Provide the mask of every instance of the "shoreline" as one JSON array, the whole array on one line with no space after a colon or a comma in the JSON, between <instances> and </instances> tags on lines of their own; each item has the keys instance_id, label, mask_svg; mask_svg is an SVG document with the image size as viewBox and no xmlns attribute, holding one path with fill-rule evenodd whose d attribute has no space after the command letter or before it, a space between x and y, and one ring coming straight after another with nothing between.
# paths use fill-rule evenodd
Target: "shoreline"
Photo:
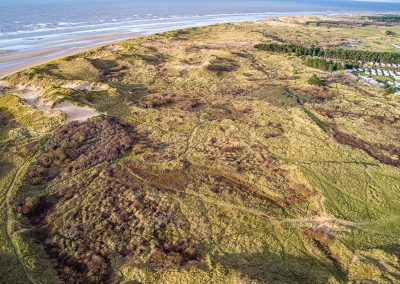
<instances>
[{"instance_id":1,"label":"shoreline","mask_svg":"<svg viewBox=\"0 0 400 284\"><path fill-rule=\"evenodd\" d=\"M18 72L58 59L73 55L74 54L102 46L112 43L121 41L137 37L144 36L144 34L136 33L128 33L124 34L120 33L114 33L108 34L82 37L74 39L68 39L62 40L68 44L47 48L18 53L10 51L1 56L0 57L0 79ZM86 44L82 44L82 42L86 42Z\"/></svg>"},{"instance_id":2,"label":"shoreline","mask_svg":"<svg viewBox=\"0 0 400 284\"><path fill-rule=\"evenodd\" d=\"M237 23L263 21L275 18L288 17L305 17L309 16L324 17L374 15L378 12L365 12L367 13L338 12L324 13L314 12L299 14L295 14L287 13L287 15L280 14L267 16L261 19L243 19L236 21L215 20L194 22L189 24L184 24L178 27L172 23L165 23L162 25L157 25L148 30L144 30L139 32L117 32L101 33L69 38L55 39L35 44L32 48L25 51L20 51L11 49L9 50L4 49L0 50L0 79L21 71L58 59L73 55L84 51L114 43L130 39L149 35L157 33L182 29L187 28L200 27L218 24ZM380 14L392 14L390 13L379 13Z\"/></svg>"}]
</instances>

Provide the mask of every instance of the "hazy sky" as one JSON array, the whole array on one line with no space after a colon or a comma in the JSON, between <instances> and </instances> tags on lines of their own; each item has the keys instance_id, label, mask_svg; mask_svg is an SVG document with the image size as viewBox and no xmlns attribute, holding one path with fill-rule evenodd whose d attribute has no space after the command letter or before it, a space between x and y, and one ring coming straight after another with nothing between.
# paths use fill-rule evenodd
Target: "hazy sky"
<instances>
[{"instance_id":1,"label":"hazy sky","mask_svg":"<svg viewBox=\"0 0 400 284\"><path fill-rule=\"evenodd\" d=\"M59 2L63 3L74 2L79 2L82 0L1 0L2 4L13 4L22 3L26 4L27 3L31 4L36 3L41 3L52 2L50 3ZM321 2L377 2L398 3L400 3L400 0L340 0L342 1L334 0L325 0ZM310 1L304 0L284 0L280 2L293 2L295 3L308 2ZM200 0L180 0L178 1L185 2L203 2ZM210 2L228 2L231 0L215 0L213 1L207 1ZM260 2L271 2L274 0L257 0ZM118 2L122 0L120 0L108 0L112 2ZM164 1L159 1L162 2L168 2L171 0L166 0ZM137 2L137 0L132 0L129 2ZM243 0L238 2L246 2L246 0ZM92 1L96 1L98 0L94 0Z\"/></svg>"}]
</instances>

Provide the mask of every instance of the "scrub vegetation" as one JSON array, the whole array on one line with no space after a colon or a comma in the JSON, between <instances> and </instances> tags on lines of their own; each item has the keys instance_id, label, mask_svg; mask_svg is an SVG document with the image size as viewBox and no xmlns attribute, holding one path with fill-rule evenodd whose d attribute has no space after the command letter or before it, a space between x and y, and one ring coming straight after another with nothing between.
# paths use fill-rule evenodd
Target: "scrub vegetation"
<instances>
[{"instance_id":1,"label":"scrub vegetation","mask_svg":"<svg viewBox=\"0 0 400 284\"><path fill-rule=\"evenodd\" d=\"M386 36L382 18L347 17L285 17L250 23L216 25L163 33L116 43L61 59L14 74L3 79L0 90L0 283L396 283L400 281L400 97L380 88L356 81L345 72L341 63L324 59L321 54L301 54L315 57L304 59L296 55L297 51L283 52L254 46L318 46L325 53L355 38L362 42L351 54L387 54L399 38L400 27L390 26L395 34ZM69 122L68 117L75 107L95 109L97 115L84 120ZM67 104L71 112L64 112L60 105Z\"/></svg>"}]
</instances>

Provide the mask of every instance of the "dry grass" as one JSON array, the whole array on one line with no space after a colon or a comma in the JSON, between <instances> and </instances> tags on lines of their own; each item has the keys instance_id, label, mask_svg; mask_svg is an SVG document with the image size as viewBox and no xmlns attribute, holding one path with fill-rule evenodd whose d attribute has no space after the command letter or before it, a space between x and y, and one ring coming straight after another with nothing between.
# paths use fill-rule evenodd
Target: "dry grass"
<instances>
[{"instance_id":1,"label":"dry grass","mask_svg":"<svg viewBox=\"0 0 400 284\"><path fill-rule=\"evenodd\" d=\"M2 196L11 209L1 211L1 224L7 224L13 234L8 239L5 225L1 229L1 260L6 259L1 280L6 282L13 277L23 283L30 277L42 282L53 282L56 273L63 281L167 283L262 283L266 281L316 283L361 281L398 282L400 173L398 165L400 100L395 96L382 96L381 90L352 81L342 72L330 73L305 67L300 58L257 51L252 45L262 42L282 42L306 45L317 44L328 47L360 39L359 49L388 50L390 45L398 40L397 35L388 37L382 34L384 26L359 26L360 17L340 17L341 24L333 27L326 24L317 26L306 21L328 21L325 17L285 17L265 22L220 25L170 32L127 41L83 53L7 77L11 86L17 84L46 87L45 99L56 101L68 100L118 118L123 125L131 125L134 130L134 144L123 151L125 156L114 155L112 159L100 159L108 149L120 143L105 135L106 143L94 143L84 135L70 139L62 116L46 117L45 113L25 104L7 88L0 100L0 115L6 123L0 124L1 168L0 185ZM76 160L64 155L67 148L60 150L64 140L75 143L74 151L87 150L79 155L93 161L64 174L59 173ZM48 177L35 186L27 176L32 166L41 164ZM324 81L324 87L311 87L306 81L314 72ZM59 134L61 140L53 141L51 133ZM83 145L98 145L99 149L93 149ZM50 163L41 163L50 154ZM32 237L43 246L33 244Z\"/></svg>"}]
</instances>

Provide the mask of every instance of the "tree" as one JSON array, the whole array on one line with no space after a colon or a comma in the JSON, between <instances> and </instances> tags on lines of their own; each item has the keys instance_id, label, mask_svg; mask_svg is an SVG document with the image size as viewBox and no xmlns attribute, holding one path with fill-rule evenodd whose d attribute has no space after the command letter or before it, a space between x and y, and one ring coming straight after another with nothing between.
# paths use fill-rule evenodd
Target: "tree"
<instances>
[{"instance_id":1,"label":"tree","mask_svg":"<svg viewBox=\"0 0 400 284\"><path fill-rule=\"evenodd\" d=\"M387 95L395 94L397 90L396 89L395 87L391 86L387 86L384 91L384 94Z\"/></svg>"},{"instance_id":2,"label":"tree","mask_svg":"<svg viewBox=\"0 0 400 284\"><path fill-rule=\"evenodd\" d=\"M324 57L324 58L345 60L370 62L372 61L388 63L400 63L400 53L388 52L378 52L361 50L339 49L324 49L320 47L314 46L308 47L304 47L299 45L289 44L280 44L272 43L270 44L259 44L254 47L260 50L273 52L286 53L294 53L298 56L307 56Z\"/></svg>"},{"instance_id":3,"label":"tree","mask_svg":"<svg viewBox=\"0 0 400 284\"><path fill-rule=\"evenodd\" d=\"M322 86L322 83L320 79L316 74L313 74L308 80L307 82L311 85L320 86Z\"/></svg>"}]
</instances>

